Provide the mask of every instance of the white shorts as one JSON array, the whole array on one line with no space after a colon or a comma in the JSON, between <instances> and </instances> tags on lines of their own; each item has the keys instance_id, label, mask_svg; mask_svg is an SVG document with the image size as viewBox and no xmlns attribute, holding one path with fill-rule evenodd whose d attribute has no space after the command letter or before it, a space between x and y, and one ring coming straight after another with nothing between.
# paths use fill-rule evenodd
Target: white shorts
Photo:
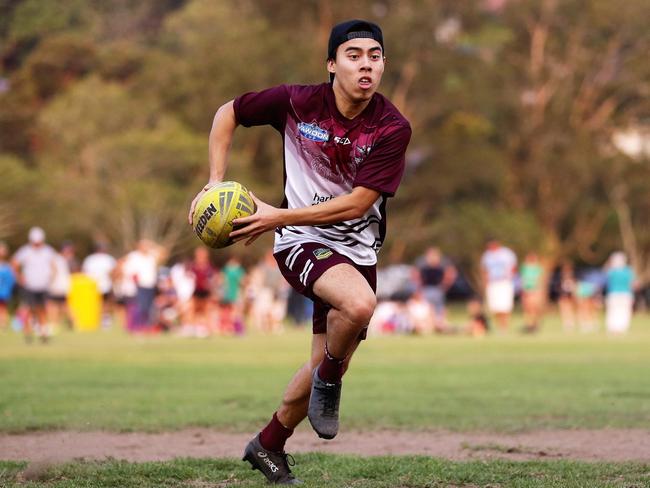
<instances>
[{"instance_id":1,"label":"white shorts","mask_svg":"<svg viewBox=\"0 0 650 488\"><path fill-rule=\"evenodd\" d=\"M617 333L624 333L629 329L633 308L633 295L630 293L609 293L606 298L606 327L608 332Z\"/></svg>"},{"instance_id":2,"label":"white shorts","mask_svg":"<svg viewBox=\"0 0 650 488\"><path fill-rule=\"evenodd\" d=\"M493 313L508 313L512 312L514 301L514 286L512 280L498 280L500 281L489 282L486 288L486 297L488 310Z\"/></svg>"}]
</instances>

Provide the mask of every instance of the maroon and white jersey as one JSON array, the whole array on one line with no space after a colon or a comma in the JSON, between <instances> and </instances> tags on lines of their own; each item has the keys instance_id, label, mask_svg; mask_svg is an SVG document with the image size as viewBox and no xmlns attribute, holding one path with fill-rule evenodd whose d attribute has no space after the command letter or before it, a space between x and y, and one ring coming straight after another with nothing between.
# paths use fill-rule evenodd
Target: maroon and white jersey
<instances>
[{"instance_id":1,"label":"maroon and white jersey","mask_svg":"<svg viewBox=\"0 0 650 488\"><path fill-rule=\"evenodd\" d=\"M337 223L314 226L285 226L276 230L275 252L292 247L299 248L299 244L308 241L321 243L348 257L361 266L376 264L376 255L384 241L386 226L386 200L395 194L404 170L406 148L412 135L409 123L385 97L376 93L362 113L351 120L341 115L336 106L333 90L329 82L318 85L283 85L258 92L247 93L235 99L234 109L237 122L243 126L271 125L282 134L284 143L285 187L284 208L299 208L320 204L336 197L350 193L354 187L361 186L378 191L381 195L362 218Z\"/></svg>"}]
</instances>

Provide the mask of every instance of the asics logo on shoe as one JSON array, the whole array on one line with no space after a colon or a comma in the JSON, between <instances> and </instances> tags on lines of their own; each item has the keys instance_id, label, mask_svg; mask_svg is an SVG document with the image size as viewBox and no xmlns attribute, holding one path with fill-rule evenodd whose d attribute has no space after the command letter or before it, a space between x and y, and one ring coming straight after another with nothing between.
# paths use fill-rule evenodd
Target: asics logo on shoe
<instances>
[{"instance_id":1,"label":"asics logo on shoe","mask_svg":"<svg viewBox=\"0 0 650 488\"><path fill-rule=\"evenodd\" d=\"M264 462L270 469L273 473L275 473L280 469L267 457L269 456L265 453L260 451L258 451L258 457L263 458Z\"/></svg>"}]
</instances>

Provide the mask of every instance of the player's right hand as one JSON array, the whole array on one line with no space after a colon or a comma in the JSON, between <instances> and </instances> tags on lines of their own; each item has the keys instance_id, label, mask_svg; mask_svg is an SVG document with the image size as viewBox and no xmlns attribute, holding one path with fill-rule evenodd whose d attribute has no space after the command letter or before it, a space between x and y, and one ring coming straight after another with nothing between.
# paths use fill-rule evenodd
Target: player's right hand
<instances>
[{"instance_id":1,"label":"player's right hand","mask_svg":"<svg viewBox=\"0 0 650 488\"><path fill-rule=\"evenodd\" d=\"M220 182L218 180L213 182L208 182L202 189L194 198L191 203L189 212L188 217L188 221L189 225L192 225L192 220L196 205L198 201L204 193L214 186Z\"/></svg>"}]
</instances>

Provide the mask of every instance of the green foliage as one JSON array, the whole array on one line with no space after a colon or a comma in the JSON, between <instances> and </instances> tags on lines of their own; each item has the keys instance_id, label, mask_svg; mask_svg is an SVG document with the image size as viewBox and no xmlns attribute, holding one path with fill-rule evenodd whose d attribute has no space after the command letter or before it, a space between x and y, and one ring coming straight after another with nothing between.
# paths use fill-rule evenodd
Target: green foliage
<instances>
[{"instance_id":1,"label":"green foliage","mask_svg":"<svg viewBox=\"0 0 650 488\"><path fill-rule=\"evenodd\" d=\"M10 24L9 35L11 39L18 40L26 38L41 37L50 34L67 30L75 30L88 22L88 9L84 0L61 0L54 2L47 0L24 0L16 4Z\"/></svg>"},{"instance_id":2,"label":"green foliage","mask_svg":"<svg viewBox=\"0 0 650 488\"><path fill-rule=\"evenodd\" d=\"M228 100L245 91L261 88L288 81L282 61L288 57L282 31L273 30L267 19L263 18L251 3L213 2L206 0L195 0L182 10L169 16L161 36L161 51L152 58L142 79L148 89L153 89L169 108L178 114L196 130L206 130L217 108ZM291 54L300 57L299 47ZM241 22L242 16L246 18L245 24Z\"/></svg>"},{"instance_id":3,"label":"green foliage","mask_svg":"<svg viewBox=\"0 0 650 488\"><path fill-rule=\"evenodd\" d=\"M47 99L64 89L93 69L95 64L95 49L91 40L74 34L61 34L50 37L41 43L30 55L27 59L24 67L28 77L34 84L36 96L42 99Z\"/></svg>"},{"instance_id":4,"label":"green foliage","mask_svg":"<svg viewBox=\"0 0 650 488\"><path fill-rule=\"evenodd\" d=\"M81 233L86 225L93 233L99 232L93 222L102 222L101 234L110 236L119 249L128 249L142 234L174 247L186 232L183 216L186 210L189 195L200 183L196 176L205 163L205 141L149 101L136 99L122 85L90 77L53 101L41 114L41 126L47 135L47 155L42 158L44 166L55 165L57 160L68 160L67 171L58 178L58 203L72 211L82 201L87 203L76 212L75 233ZM67 128L81 126L83 130L71 131Z\"/></svg>"},{"instance_id":5,"label":"green foliage","mask_svg":"<svg viewBox=\"0 0 650 488\"><path fill-rule=\"evenodd\" d=\"M35 217L35 212L38 208L40 190L37 186L38 180L37 173L27 168L24 162L13 156L0 153L0 194L2 198L0 202L0 241L12 235L19 228L18 221L19 216L30 216Z\"/></svg>"},{"instance_id":6,"label":"green foliage","mask_svg":"<svg viewBox=\"0 0 650 488\"><path fill-rule=\"evenodd\" d=\"M386 255L409 260L434 240L444 243L453 258L470 267L478 245L488 234L503 233L503 241L522 251L534 242L552 259L570 258L599 265L614 248L624 247L641 275L650 277L650 244L646 238L647 162L623 159L611 143L614 132L646 125L650 113L647 10L644 0L629 0L620 5L609 1L507 2L504 7L490 12L484 2L441 2L436 0L303 2L298 5L278 0L214 1L205 0L81 1L24 0L0 5L1 72L7 89L0 96L0 153L12 153L57 189L46 213L61 228L52 235L88 236L94 232L93 219L113 213L116 200L138 212L127 219L122 209L114 220L138 222L163 200L180 212L206 177L207 136L216 108L240 93L282 83L313 83L326 79L324 62L328 32L334 22L362 15L383 25L388 61L381 89L411 121L414 131L404 181L391 207L391 221L404 224L389 228ZM269 128L237 132L228 177L241 180L265 199L279 203L282 178L280 137ZM171 224L172 213L154 231L182 246L181 229ZM113 230L124 245L148 226L135 224ZM105 179L104 185L123 185L110 196L97 190L101 178L123 172L126 177ZM133 206L138 190L150 204ZM19 215L20 226L32 225L30 214ZM495 227L478 223L496 214ZM75 209L71 192L87 204ZM139 171L146 182L129 179ZM125 162L139 161L139 170Z\"/></svg>"},{"instance_id":7,"label":"green foliage","mask_svg":"<svg viewBox=\"0 0 650 488\"><path fill-rule=\"evenodd\" d=\"M535 250L542 253L548 249L543 232L535 218L531 212L514 210L502 207L489 208L477 202L446 206L442 209L438 217L431 225L431 234L444 250L452 250L460 265L469 272L469 276L476 285L479 274L479 259L485 246L486 238L492 237L508 243L519 256L523 256L528 250Z\"/></svg>"},{"instance_id":8,"label":"green foliage","mask_svg":"<svg viewBox=\"0 0 650 488\"><path fill-rule=\"evenodd\" d=\"M84 164L84 150L95 145L102 139L132 129L145 126L147 122L147 114L139 101L133 98L126 88L116 83L106 83L97 77L93 76L76 84L69 90L57 97L40 112L39 129L46 141L46 159L56 158L67 162L68 171L76 168L82 173Z\"/></svg>"}]
</instances>

